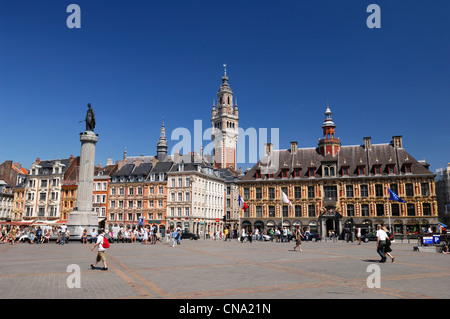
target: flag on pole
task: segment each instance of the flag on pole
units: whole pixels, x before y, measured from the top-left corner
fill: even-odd
[[[403,203],[407,203],[402,199],[390,189],[389,188],[390,195],[389,200],[392,200]]]
[[[282,193],[282,202],[285,203],[289,204],[293,210],[293,206],[292,204],[285,193],[283,191]]]
[[[238,198],[239,203],[239,207],[244,210],[244,212],[247,210],[248,206],[241,197],[240,194]]]

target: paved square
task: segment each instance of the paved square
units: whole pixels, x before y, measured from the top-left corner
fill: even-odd
[[[302,243],[303,252],[293,251],[294,243],[258,242],[248,243],[216,241],[210,240],[183,240],[180,245],[172,248],[165,240],[155,245],[113,243],[106,253],[109,271],[91,270],[89,265],[95,261],[96,253],[90,250],[91,245],[84,245],[76,241],[62,247],[54,243],[39,245],[20,244],[12,245],[6,244],[0,245],[0,299],[99,299],[116,298],[195,299],[277,299],[340,298],[344,299],[401,298],[425,299],[450,297],[450,255],[413,251],[414,243],[392,243],[395,262],[379,263],[374,242],[361,244],[340,242],[318,242]],[[369,288],[366,281],[373,273],[367,269],[372,265],[377,265],[380,272],[381,288]],[[67,269],[71,265],[79,266],[80,288],[69,288],[67,282],[77,273]]]

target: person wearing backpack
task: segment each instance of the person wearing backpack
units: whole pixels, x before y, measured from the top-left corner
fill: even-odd
[[[97,247],[98,245],[98,251],[95,263],[91,265],[91,269],[95,269],[98,262],[102,261],[104,268],[103,266],[102,270],[108,270],[108,268],[105,255],[106,248],[109,248],[109,243],[107,239],[105,237],[105,233],[103,229],[99,228],[98,231],[97,242],[91,249],[92,252],[96,246]]]

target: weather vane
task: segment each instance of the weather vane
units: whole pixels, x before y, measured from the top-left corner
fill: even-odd
[[[223,64],[224,68],[225,75],[226,77],[227,68],[227,64]]]

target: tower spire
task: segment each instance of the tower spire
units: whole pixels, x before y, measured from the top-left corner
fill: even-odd
[[[166,157],[167,155],[167,151],[168,147],[166,138],[165,129],[164,116],[162,119],[162,125],[160,131],[160,138],[157,144],[157,158],[159,161],[163,161]]]

